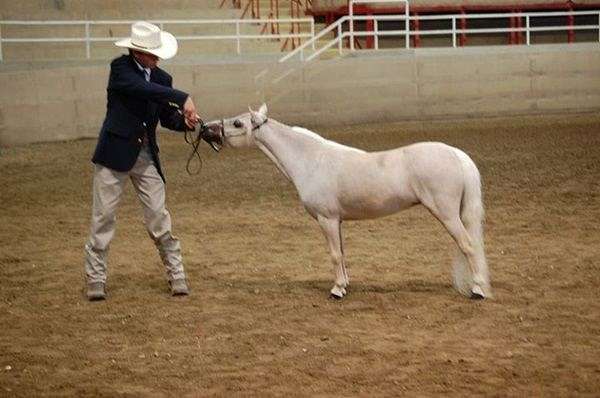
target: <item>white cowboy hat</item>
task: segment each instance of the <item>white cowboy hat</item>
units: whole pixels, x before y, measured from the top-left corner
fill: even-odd
[[[174,57],[178,49],[177,41],[173,35],[165,31],[161,31],[159,27],[148,22],[140,21],[131,25],[131,37],[117,41],[115,45],[119,47],[131,49],[147,53],[152,54],[162,59],[168,59]]]

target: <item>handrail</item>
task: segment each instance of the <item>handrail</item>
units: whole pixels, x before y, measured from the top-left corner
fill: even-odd
[[[249,39],[265,40],[270,39],[310,39],[314,34],[314,18],[285,18],[245,19],[215,19],[211,20],[203,19],[177,20],[173,19],[163,20],[150,20],[149,22],[159,25],[162,29],[164,25],[207,25],[214,24],[235,26],[235,34],[215,35],[180,35],[176,38],[183,41],[194,40],[235,40],[237,44],[236,50],[237,54],[241,54],[241,41]],[[86,59],[91,59],[91,44],[95,42],[108,42],[121,39],[124,37],[93,37],[90,33],[90,27],[100,25],[127,25],[137,22],[136,20],[66,20],[62,21],[56,20],[50,21],[34,20],[30,21],[20,20],[0,20],[0,32],[3,25],[60,26],[84,26],[84,35],[79,37],[15,38],[3,37],[0,33],[0,62],[3,62],[2,43],[40,43],[81,42],[86,44]],[[292,32],[288,33],[254,34],[240,34],[240,25],[257,24],[270,24],[289,23],[293,24],[308,23],[311,27],[311,33]]]
[[[303,44],[284,56],[279,60],[280,63],[286,61],[299,53],[300,53],[301,60],[304,60],[304,50],[309,46],[313,46],[321,38],[335,29],[338,29],[342,24],[350,19],[350,18],[347,14],[332,24],[323,29],[322,31],[315,35],[312,39],[307,41]]]
[[[480,14],[458,14],[414,16],[399,15],[347,15],[339,19],[317,34],[313,38],[291,52],[280,58],[279,62],[285,62],[299,54],[301,61],[309,62],[337,43],[338,51],[342,53],[343,38],[350,38],[351,48],[355,37],[362,37],[375,36],[375,49],[378,49],[377,36],[399,36],[404,35],[408,37],[419,35],[452,35],[452,47],[457,48],[457,35],[464,34],[499,33],[522,32],[526,33],[526,45],[531,45],[531,33],[553,31],[598,30],[598,42],[600,42],[600,10],[589,10],[587,11],[563,11],[502,13]],[[412,21],[435,20],[447,20],[452,22],[452,29],[445,29],[410,31],[410,24],[406,24],[407,28],[403,30],[388,30],[384,31],[378,30],[377,21],[398,21],[401,20]],[[493,28],[457,28],[456,20],[473,19],[490,19],[513,18],[525,18],[525,27]],[[582,16],[591,16],[598,15],[598,25],[567,25],[545,26],[531,26],[531,19],[543,17]],[[341,26],[348,21],[370,21],[375,21],[374,30],[365,32],[343,31]],[[305,50],[334,29],[338,31],[337,37],[328,42],[309,56],[305,58]],[[406,39],[407,49],[410,41]]]

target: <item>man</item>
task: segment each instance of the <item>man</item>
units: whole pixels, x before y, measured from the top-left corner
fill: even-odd
[[[93,184],[93,206],[90,236],[85,246],[85,267],[87,282],[87,296],[89,300],[105,300],[105,291],[108,249],[115,230],[115,212],[127,180],[131,180],[143,208],[145,225],[158,250],[166,271],[172,295],[188,295],[188,288],[186,283],[179,240],[172,235],[170,215],[165,206],[165,191],[164,178],[160,165],[155,130],[159,120],[163,127],[178,131],[193,130],[199,120],[192,98],[183,91],[172,89],[172,77],[157,66],[159,60],[173,57],[177,51],[177,41],[172,35],[147,22],[136,22],[131,29],[131,38],[118,41],[114,45],[129,49],[129,55],[124,55],[112,61],[107,91],[107,111],[92,161],[95,165]]]

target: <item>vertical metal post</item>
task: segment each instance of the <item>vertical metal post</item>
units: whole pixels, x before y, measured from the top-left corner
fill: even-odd
[[[270,10],[268,18],[271,19],[275,18],[274,15],[274,0],[270,0]],[[271,25],[271,29],[270,31],[272,35],[275,34],[275,28],[274,23],[272,20],[266,24],[266,26]]]
[[[240,35],[240,24],[239,20],[237,21],[236,22],[236,34],[237,50],[237,54],[239,55],[241,54]]]
[[[516,38],[515,33],[516,35],[515,29],[514,31],[516,24],[515,18],[514,16],[510,16],[509,21],[510,30],[509,37],[509,44],[512,45],[516,43]]]
[[[351,51],[355,51],[354,44],[354,9],[353,4],[354,6],[354,0],[350,0],[350,10],[349,14],[350,18],[350,46]]]
[[[294,25],[295,27],[295,31],[294,33],[298,35],[298,37],[296,37],[299,47],[301,44],[301,38],[299,37],[300,31],[300,22],[296,22]],[[296,2],[296,18],[300,18],[300,3],[298,2]]]
[[[312,46],[312,50],[315,51],[315,39],[314,41],[315,33],[315,28],[314,19],[315,18],[311,19],[311,34]]]
[[[3,61],[2,44],[2,39],[1,30],[2,26],[0,23],[0,63],[4,62]]]
[[[340,55],[342,55],[343,38],[342,33],[342,28],[341,30],[342,23],[339,23],[337,28],[338,46],[338,50]]]
[[[573,28],[575,19],[573,15],[569,14],[567,17],[568,22],[569,30],[567,31],[568,43],[573,43],[575,39],[575,32]],[[569,11],[569,12],[573,13],[573,11],[572,7]]]
[[[420,23],[418,17],[418,13],[415,13],[414,15],[413,28],[415,33],[413,36],[413,43],[415,48],[421,47],[420,46],[420,37],[419,33],[420,27]]]
[[[89,21],[86,21],[85,24],[85,28],[86,48],[86,59],[90,59],[91,58],[90,43],[90,30]]]
[[[408,0],[406,0],[405,3],[405,36],[406,48],[409,49],[410,47],[410,20],[409,5]]]
[[[465,15],[465,11],[464,10],[461,12],[463,16],[460,22],[461,27],[460,44],[461,47],[466,45],[467,39],[466,33],[465,31],[467,28],[467,20],[464,16]]]
[[[279,20],[279,0],[275,0],[275,16],[277,20]],[[280,33],[280,22],[278,21],[276,23],[276,31],[279,36]],[[313,30],[314,32],[314,29]]]
[[[517,44],[522,44],[522,38],[523,34],[521,30],[523,25],[522,17],[521,16],[517,16],[516,18],[517,26],[516,39],[517,37]]]
[[[456,24],[456,19],[454,16],[452,19],[452,42],[453,48],[455,48],[457,47],[457,43]]]
[[[530,16],[528,15],[526,15],[526,43],[528,47],[530,44]]]
[[[518,36],[519,41],[518,39],[519,44],[523,44],[524,39],[523,38],[524,34],[522,30],[523,28],[523,18],[524,17],[520,16],[518,18],[518,25],[519,29]],[[521,13],[522,13],[522,11],[518,11]]]
[[[373,24],[373,14],[368,14],[366,15],[370,18],[366,20],[366,28],[367,32],[371,33],[366,39],[366,46],[369,50],[373,48],[374,40],[372,33],[374,29]]]
[[[379,48],[378,31],[378,19],[375,19],[374,22],[374,31],[375,37],[374,35],[375,49],[378,50]]]

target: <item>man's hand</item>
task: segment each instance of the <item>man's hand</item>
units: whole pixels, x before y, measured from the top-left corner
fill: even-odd
[[[191,97],[192,96],[188,96],[184,104],[183,112],[186,119],[189,119],[193,121],[197,122],[197,113],[196,108]]]
[[[192,130],[194,130],[198,122],[199,118],[194,104],[191,96],[188,96],[184,104],[183,113],[185,117],[185,122],[186,126]]]
[[[200,118],[199,115],[195,114],[195,118],[191,118],[185,117],[185,122],[186,126],[192,130],[195,130],[196,125],[197,125]]]

